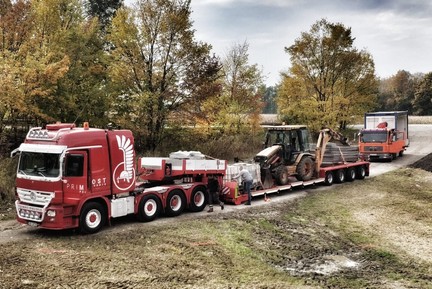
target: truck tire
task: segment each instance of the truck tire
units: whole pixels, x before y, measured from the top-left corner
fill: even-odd
[[[335,172],[335,182],[338,183],[343,183],[345,180],[345,173],[344,169],[340,169]]]
[[[299,181],[308,181],[312,179],[314,172],[314,162],[310,157],[306,156],[301,159],[297,166],[296,170],[297,176],[296,176]]]
[[[152,221],[158,217],[161,211],[162,206],[160,200],[157,196],[151,195],[147,195],[149,196],[144,196],[141,200],[139,204],[137,217],[139,221],[145,222],[149,222]]]
[[[97,202],[89,202],[84,204],[81,211],[79,219],[79,227],[81,232],[85,234],[92,234],[98,232],[105,224],[107,216],[106,211],[103,205]]]
[[[277,185],[284,185],[288,184],[289,180],[289,177],[287,169],[284,165],[282,165],[278,167],[275,172],[275,180]]]
[[[404,155],[404,151],[403,150],[399,152],[399,157],[402,157]]]
[[[352,182],[350,181],[354,181],[356,177],[356,173],[354,168],[351,167],[347,169],[346,174],[346,180]]]
[[[360,166],[357,168],[356,177],[357,179],[361,179],[360,180],[365,178],[366,174],[366,170],[364,166],[362,166],[364,165]]]
[[[328,171],[327,173],[326,171],[325,180],[325,185],[330,186],[333,184],[334,180],[334,175],[332,171]]]
[[[179,215],[184,211],[186,203],[186,199],[184,194],[182,190],[178,189],[175,189],[168,194],[168,198],[167,198],[165,211],[167,216],[173,217]]]
[[[208,200],[207,189],[203,186],[198,186],[193,189],[189,206],[189,210],[193,212],[198,212],[203,211],[206,206],[208,202]]]

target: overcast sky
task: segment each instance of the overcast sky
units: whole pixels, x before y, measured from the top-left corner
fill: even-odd
[[[422,72],[423,73],[432,72],[432,0],[426,0],[260,0],[192,0],[193,17],[196,40],[207,42],[213,46],[213,52],[222,57],[235,43],[249,42],[249,59],[251,64],[258,64],[263,70],[267,85],[274,85],[280,81],[280,72],[286,70],[290,67],[289,55],[284,52],[284,48],[292,45],[302,32],[309,31],[312,25],[322,18],[326,18],[329,22],[335,23],[339,22],[352,29],[352,34],[355,39],[354,46],[359,49],[365,49],[373,56],[377,77],[388,77],[396,74],[398,70],[406,70],[412,73]]]

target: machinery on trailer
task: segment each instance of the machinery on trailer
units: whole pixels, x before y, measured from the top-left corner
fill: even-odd
[[[141,221],[151,221],[163,212],[169,216],[179,215],[186,209],[193,211],[202,211],[207,203],[207,183],[210,178],[222,184],[222,178],[226,170],[226,162],[222,160],[209,159],[197,152],[178,153],[166,158],[140,158],[137,170],[132,131],[89,128],[87,123],[81,129],[72,124],[58,123],[48,125],[44,128],[34,128],[29,131],[24,142],[12,154],[20,154],[16,180],[16,204],[17,218],[19,222],[48,229],[56,229],[78,228],[85,233],[95,233],[112,219],[134,213]]]
[[[388,112],[378,112],[366,113],[364,117],[364,127],[359,134],[359,143],[360,153],[367,158],[372,159],[386,159],[391,160],[396,159],[397,156],[402,156],[404,152],[409,145],[408,130],[408,111],[390,111]]]
[[[240,163],[227,166],[227,174],[224,179],[225,183],[225,188],[222,196],[225,202],[240,204],[247,201],[247,195],[242,193],[241,180],[232,180],[233,176],[239,175],[240,167],[247,168],[253,177],[254,189],[251,196],[258,196],[270,194],[305,186],[323,183],[330,186],[335,182],[340,183],[357,179],[363,179],[369,175],[369,162],[360,159],[358,147],[351,147],[345,138],[340,134],[330,129],[321,130],[314,150],[310,149],[309,133],[306,126],[290,125],[266,126],[266,138],[264,143],[265,149],[256,155],[252,164]],[[331,140],[343,146],[338,146],[333,143],[329,145]]]

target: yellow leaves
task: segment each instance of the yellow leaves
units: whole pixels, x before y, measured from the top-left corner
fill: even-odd
[[[69,56],[65,55],[62,60],[58,62],[50,63],[46,66],[43,72],[43,78],[47,83],[52,84],[56,84],[57,81],[61,78],[65,76],[69,69],[70,61]]]

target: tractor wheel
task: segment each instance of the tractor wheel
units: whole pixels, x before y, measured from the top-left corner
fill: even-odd
[[[284,165],[282,165],[278,167],[275,172],[275,178],[277,185],[284,185],[288,184],[289,180],[289,177],[287,169]]]
[[[314,161],[309,157],[303,157],[300,161],[296,168],[297,176],[296,176],[299,181],[308,181],[312,179],[314,172]]]
[[[139,204],[138,213],[137,217],[139,221],[145,222],[149,222],[152,221],[158,217],[161,211],[162,206],[160,201],[158,197],[153,195],[149,195],[142,198]]]
[[[181,190],[177,189],[172,191],[168,194],[168,196],[165,211],[168,216],[172,217],[180,215],[184,210],[185,208],[186,203],[186,199],[183,192]]]
[[[79,227],[81,232],[85,234],[92,234],[98,232],[105,224],[107,216],[106,211],[103,205],[97,202],[89,202],[84,205],[82,209],[79,220]]]
[[[195,212],[199,212],[203,210],[205,208],[208,201],[207,195],[206,188],[202,186],[199,186],[193,189],[192,193],[189,208],[190,211]]]

